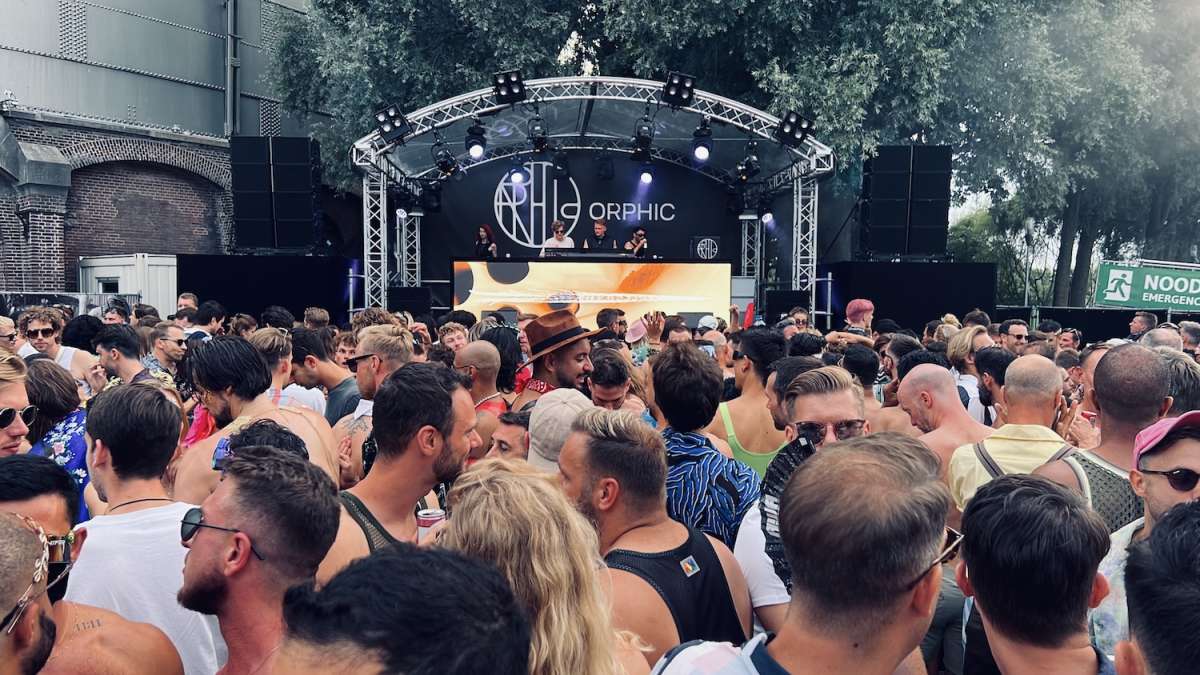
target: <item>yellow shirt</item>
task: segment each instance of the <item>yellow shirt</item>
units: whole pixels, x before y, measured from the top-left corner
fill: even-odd
[[[1043,464],[1067,443],[1050,429],[1040,425],[1007,424],[998,429],[982,442],[988,453],[1005,472],[1011,474],[1027,474]],[[976,456],[973,445],[965,445],[956,449],[952,455],[947,473],[947,480],[955,503],[961,511],[979,487],[991,480],[991,476]]]

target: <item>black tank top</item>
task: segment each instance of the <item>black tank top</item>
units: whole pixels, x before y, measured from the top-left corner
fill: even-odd
[[[689,527],[689,538],[678,548],[660,553],[645,553],[618,549],[610,551],[604,558],[609,568],[634,574],[652,586],[668,607],[672,615],[681,643],[693,640],[726,641],[736,645],[744,643],[747,638],[732,599],[720,560],[711,543],[702,532]]]
[[[340,501],[350,517],[359,525],[368,543],[370,553],[398,542],[375,518],[363,502],[351,493],[342,490],[339,494]],[[414,511],[417,512],[427,508],[425,498],[421,497]]]

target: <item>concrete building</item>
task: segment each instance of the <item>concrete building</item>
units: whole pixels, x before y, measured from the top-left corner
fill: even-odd
[[[235,253],[228,135],[305,135],[304,126],[283,112],[264,78],[281,22],[305,11],[307,0],[3,0],[0,10],[0,291],[74,291],[78,283],[77,261],[80,256],[123,253]]]

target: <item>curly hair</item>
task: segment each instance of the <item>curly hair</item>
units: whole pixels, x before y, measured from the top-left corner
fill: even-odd
[[[540,472],[523,462],[491,458],[477,463],[457,479],[448,497],[455,514],[438,541],[442,545],[496,565],[509,582],[515,595],[524,604],[532,625],[529,670],[530,675],[554,675],[560,673],[619,674],[622,670],[614,657],[614,644],[620,639],[611,622],[611,610],[602,589],[598,572],[602,567],[595,528],[570,503],[552,476]]]

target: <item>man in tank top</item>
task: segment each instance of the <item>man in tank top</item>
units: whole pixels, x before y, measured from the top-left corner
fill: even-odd
[[[18,354],[23,357],[36,353],[42,353],[48,356],[59,365],[70,372],[84,394],[90,396],[91,390],[87,383],[87,374],[97,362],[97,358],[87,351],[61,345],[62,330],[65,324],[62,313],[56,309],[45,307],[34,307],[23,312],[17,321],[21,334],[28,341]]]

